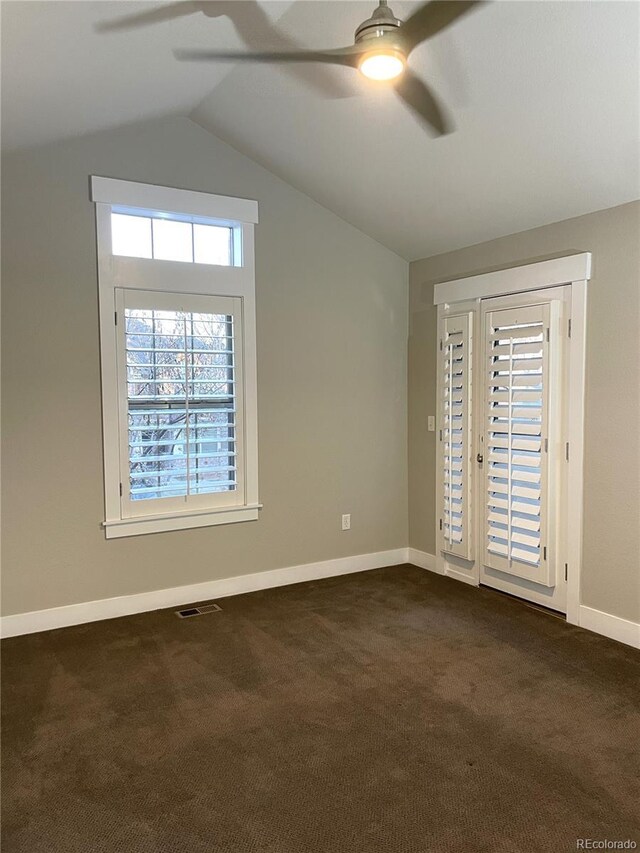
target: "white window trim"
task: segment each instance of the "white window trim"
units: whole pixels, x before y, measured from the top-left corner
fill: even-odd
[[[591,277],[592,256],[589,251],[539,262],[438,283],[434,286],[434,303],[439,309],[439,320],[450,311],[478,310],[479,300],[495,296],[533,291],[568,284],[571,289],[571,342],[568,367],[569,391],[567,426],[570,451],[568,460],[567,485],[569,494],[582,496],[584,484],[584,447],[587,285]],[[569,501],[567,512],[567,537],[566,550],[568,563],[566,617],[568,623],[580,625],[583,524],[583,499]],[[457,571],[454,566],[447,574],[477,586],[480,578]],[[439,557],[439,570],[444,573],[443,559]],[[436,520],[436,541],[439,541],[439,528]],[[441,486],[437,476],[436,490]]]
[[[255,201],[92,176],[90,197],[96,204],[103,430],[105,505],[104,533],[108,539],[174,530],[257,520],[261,505],[258,498],[257,384],[255,295],[254,225],[258,220],[258,207]],[[242,335],[245,488],[243,505],[218,507],[199,511],[190,510],[127,518],[123,517],[120,496],[120,449],[116,291],[123,288],[230,297],[242,299]],[[115,256],[111,252],[111,206],[122,205],[160,211],[211,217],[233,226],[240,235],[242,248],[242,265],[227,267]],[[202,277],[204,267],[210,272],[210,277]]]
[[[583,282],[591,278],[591,253],[586,252],[520,266],[443,282],[436,284],[434,288],[434,305],[456,303],[473,299],[504,295],[553,287],[559,285]]]
[[[208,217],[234,223],[258,224],[258,205],[257,201],[206,193],[103,177],[91,176],[91,201],[98,203],[147,209],[166,212]]]

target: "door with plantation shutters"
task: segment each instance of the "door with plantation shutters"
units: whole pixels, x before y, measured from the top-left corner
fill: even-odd
[[[563,446],[562,366],[563,288],[483,301],[480,316],[483,338],[480,380],[479,443],[478,463],[482,475],[478,478],[480,582],[544,603],[552,609],[563,609],[567,591],[560,565],[561,518],[558,510],[564,490],[561,462]]]
[[[582,521],[587,283],[591,273],[591,254],[580,253],[444,281],[434,285],[434,303],[437,307],[437,418],[426,417],[425,431],[436,428],[435,555],[413,549],[416,563],[473,586],[484,585],[566,614],[569,621],[580,624],[580,575],[582,556]]]
[[[472,312],[444,318],[442,325],[440,343],[440,396],[441,462],[442,478],[440,498],[441,502],[440,545],[443,552],[470,560],[473,552],[473,531],[471,518],[471,473],[470,454],[472,421],[471,415]]]
[[[481,583],[562,611],[566,601],[566,565],[563,551],[566,542],[567,380],[568,313],[570,288],[560,287],[440,306],[438,370],[439,425],[437,561],[443,573],[469,583]]]

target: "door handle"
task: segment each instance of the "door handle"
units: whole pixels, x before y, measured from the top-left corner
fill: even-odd
[[[483,455],[482,453],[478,453],[477,456],[477,461],[479,464],[483,464]]]

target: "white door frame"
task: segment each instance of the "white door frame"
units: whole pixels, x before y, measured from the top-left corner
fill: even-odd
[[[461,303],[479,302],[483,298],[537,290],[564,285],[571,286],[571,317],[568,374],[568,429],[569,451],[567,476],[568,494],[583,496],[586,330],[587,284],[591,276],[591,253],[586,252],[439,283],[434,287],[434,304],[439,307],[439,316],[446,311],[465,307]],[[583,500],[568,501],[567,518],[567,622],[578,625],[579,619],[583,529]],[[441,572],[476,585],[479,583],[479,573],[466,573],[446,561],[438,545],[437,566]],[[437,474],[437,507],[441,502],[441,473]],[[439,516],[436,520],[436,542],[440,543]]]

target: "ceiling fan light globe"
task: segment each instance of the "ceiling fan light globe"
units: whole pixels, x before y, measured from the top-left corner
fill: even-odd
[[[405,57],[398,51],[387,51],[378,51],[365,54],[359,65],[360,72],[366,77],[373,80],[382,81],[391,80],[396,78],[401,75],[405,68]]]

